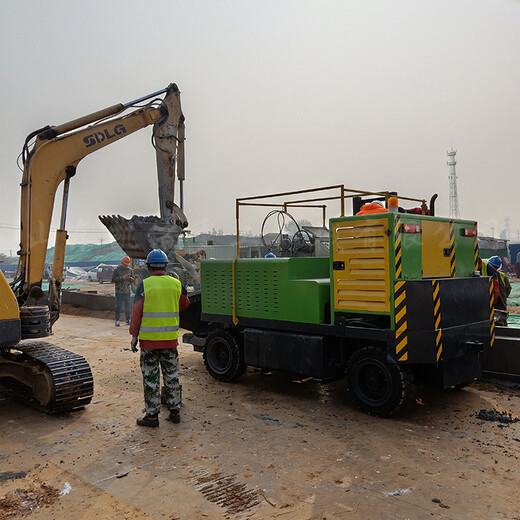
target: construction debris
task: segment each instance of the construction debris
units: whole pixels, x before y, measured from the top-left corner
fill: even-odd
[[[514,423],[520,421],[520,419],[516,417],[512,417],[512,413],[503,412],[499,412],[496,410],[487,410],[481,409],[477,415],[478,418],[485,421],[497,422],[505,424],[509,424]]]

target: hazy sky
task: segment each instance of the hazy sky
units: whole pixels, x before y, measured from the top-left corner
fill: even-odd
[[[0,0],[0,121],[0,252],[16,251],[19,240],[19,185],[21,174],[15,163],[27,134],[47,124],[59,124],[116,103],[130,101],[177,82],[181,92],[186,124],[186,160],[185,211],[194,233],[214,228],[234,232],[235,198],[342,183],[354,189],[395,190],[404,195],[428,198],[438,192],[437,213],[448,217],[449,188],[446,150],[456,148],[460,217],[478,220],[481,232],[499,234],[509,216],[512,240],[520,237],[519,173],[520,169],[520,2],[511,0],[417,0],[401,1],[379,0],[219,1],[53,0],[49,2]],[[147,128],[82,160],[71,183],[67,227],[71,243],[99,243],[113,240],[97,218],[100,214],[145,215],[158,214],[155,155],[150,142],[151,128]],[[244,228],[258,233],[265,212],[243,212]],[[296,217],[319,221],[319,215],[294,213]],[[59,218],[61,195],[54,209]]]

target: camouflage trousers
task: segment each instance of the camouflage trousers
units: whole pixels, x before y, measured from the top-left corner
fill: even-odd
[[[169,349],[141,349],[140,362],[143,378],[145,407],[147,415],[157,415],[160,411],[161,400],[160,389],[160,378],[159,367],[161,367],[164,387],[165,403],[169,411],[179,410],[181,405],[180,388],[178,374],[178,352],[176,348]]]

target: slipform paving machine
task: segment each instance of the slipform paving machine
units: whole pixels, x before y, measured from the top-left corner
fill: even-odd
[[[491,279],[475,271],[478,252],[476,221],[434,217],[434,195],[428,208],[425,200],[399,197],[399,201],[420,201],[420,209],[345,216],[345,201],[352,197],[355,214],[363,202],[381,200],[387,205],[394,193],[354,191],[340,185],[236,200],[238,238],[240,206],[280,206],[285,212],[290,205],[311,206],[318,200],[337,200],[341,205],[340,217],[329,219],[330,251],[329,257],[239,258],[239,239],[235,260],[208,260],[201,263],[201,294],[191,298],[195,306],[200,304],[200,314],[191,308],[191,317],[181,324],[193,332],[182,339],[202,352],[207,371],[218,381],[234,381],[246,371],[247,366],[286,371],[327,381],[345,377],[352,397],[358,407],[369,414],[385,417],[396,413],[413,395],[414,384],[429,384],[445,389],[464,386],[481,376],[481,353],[493,345],[494,333]],[[287,202],[291,196],[338,189],[340,195]]]

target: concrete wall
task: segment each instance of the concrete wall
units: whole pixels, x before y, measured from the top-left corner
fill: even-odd
[[[69,304],[76,307],[79,307],[91,310],[115,310],[115,296],[104,295],[96,294],[82,293],[74,291],[63,291],[61,296],[62,300],[62,304]]]

